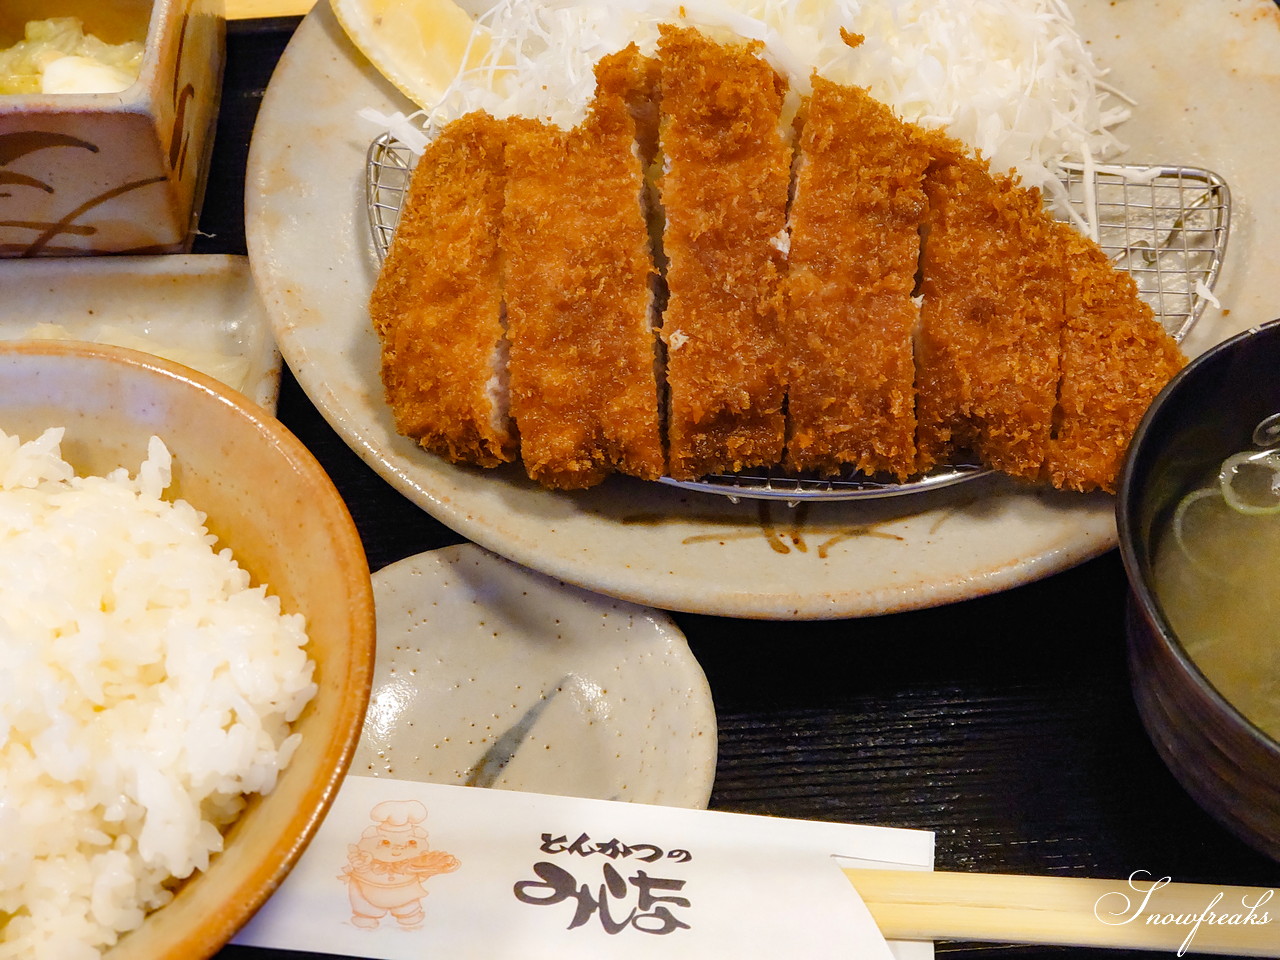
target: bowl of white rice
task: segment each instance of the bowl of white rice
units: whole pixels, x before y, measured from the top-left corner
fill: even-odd
[[[369,572],[359,535],[335,487],[301,442],[252,401],[187,368],[130,350],[71,342],[29,341],[0,346],[0,716],[0,958],[203,958],[216,952],[273,892],[305,848],[337,791],[358,739],[367,703],[374,652],[374,612]]]

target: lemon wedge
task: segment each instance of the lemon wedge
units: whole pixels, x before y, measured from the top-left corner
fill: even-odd
[[[471,17],[452,0],[331,0],[335,16],[353,43],[375,68],[406,96],[423,109],[430,109],[440,98],[466,59],[469,66],[478,63],[487,52],[488,44],[482,28],[477,28]]]

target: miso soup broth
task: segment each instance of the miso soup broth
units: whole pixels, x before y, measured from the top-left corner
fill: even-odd
[[[1229,458],[1218,472],[1182,498],[1166,526],[1156,535],[1153,568],[1154,592],[1183,648],[1217,690],[1254,724],[1272,737],[1280,737],[1280,451],[1252,451]]]

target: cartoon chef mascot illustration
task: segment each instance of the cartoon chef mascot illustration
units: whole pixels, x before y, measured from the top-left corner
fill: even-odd
[[[424,917],[422,901],[428,894],[423,881],[433,876],[456,870],[461,862],[449,853],[429,850],[427,831],[421,825],[427,817],[426,806],[415,800],[387,800],[373,806],[370,816],[374,823],[365,829],[359,842],[348,846],[348,863],[343,867],[342,878],[347,883],[352,911],[352,924],[372,930],[389,913],[401,927],[411,929],[420,926]]]

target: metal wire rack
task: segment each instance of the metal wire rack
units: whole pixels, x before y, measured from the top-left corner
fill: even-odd
[[[366,155],[365,191],[367,212],[373,244],[379,263],[385,260],[400,215],[413,166],[413,154],[406,146],[389,133],[384,133],[372,141]]]
[[[1219,275],[1229,235],[1231,199],[1229,187],[1221,177],[1207,170],[1178,166],[1105,166],[1088,171],[1083,165],[1063,164],[1060,177],[1071,205],[1085,221],[1095,224],[1098,242],[1116,265],[1131,274],[1141,294],[1171,335],[1181,341],[1201,314]]]
[[[1092,226],[1102,250],[1133,277],[1140,294],[1172,337],[1183,339],[1204,310],[1220,272],[1230,230],[1230,188],[1220,176],[1208,170],[1184,166],[1063,164],[1059,171],[1063,192],[1049,208],[1058,219],[1081,221]],[[662,477],[662,482],[683,489],[745,499],[772,499],[791,503],[880,498],[940,489],[990,473],[982,464],[958,461],[902,483],[891,477],[867,476],[850,469],[835,477],[794,475],[774,469],[708,476],[698,481],[678,481]],[[414,165],[411,151],[388,133],[372,141],[366,159],[366,201],[373,244],[379,261],[386,259]]]

